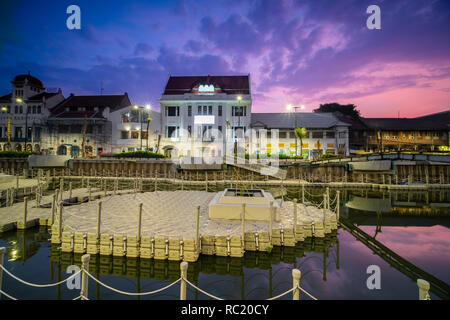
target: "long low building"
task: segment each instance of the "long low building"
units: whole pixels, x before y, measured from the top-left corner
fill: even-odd
[[[303,113],[253,113],[251,127],[260,130],[264,129],[269,130],[278,130],[278,147],[269,142],[264,145],[260,142],[260,153],[271,153],[274,148],[278,149],[280,154],[291,156],[302,154],[304,158],[313,159],[318,157],[323,154],[334,154],[349,155],[348,128],[349,124],[339,121],[332,113]],[[306,133],[301,142],[296,137],[294,130],[295,127],[306,128]]]

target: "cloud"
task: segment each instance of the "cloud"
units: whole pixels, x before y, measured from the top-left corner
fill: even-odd
[[[153,51],[153,47],[150,44],[146,43],[137,43],[134,50],[134,55],[136,56],[145,55],[150,53]]]

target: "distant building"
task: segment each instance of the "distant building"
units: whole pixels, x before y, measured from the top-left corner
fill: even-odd
[[[395,151],[399,150],[420,151],[438,151],[440,147],[449,147],[450,115],[450,111],[447,111],[415,118],[363,118],[362,120],[366,126],[367,145],[366,146],[367,151]]]
[[[278,153],[290,156],[303,154],[305,158],[312,159],[316,158],[320,155],[325,153],[347,155],[349,154],[349,136],[348,134],[350,125],[341,121],[330,113],[253,113],[251,125],[252,129],[257,129],[257,138],[260,139],[261,135],[259,132],[264,129],[269,130],[274,129],[278,129],[278,144],[276,147],[270,140],[265,143],[258,141],[257,145],[259,145],[258,152],[262,154],[271,153],[276,149]],[[295,127],[306,128],[306,137],[302,139],[303,146],[300,146],[300,140],[296,141],[296,137],[294,131]],[[267,138],[272,138],[269,131],[267,131]]]
[[[43,83],[35,77],[28,74],[23,74],[15,77],[12,81],[12,92],[0,98],[0,106],[1,110],[0,119],[0,151],[5,150],[17,150],[40,151],[43,147],[44,140],[48,132],[47,119],[50,113],[50,109],[65,99],[60,89],[55,92],[46,92]],[[10,130],[8,135],[8,118],[10,125]]]

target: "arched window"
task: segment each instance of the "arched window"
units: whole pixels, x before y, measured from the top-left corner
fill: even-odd
[[[67,147],[63,145],[62,145],[58,147],[57,154],[60,155],[67,155]]]

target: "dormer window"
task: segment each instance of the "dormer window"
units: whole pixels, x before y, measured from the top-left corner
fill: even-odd
[[[199,93],[214,93],[215,89],[214,85],[211,84],[207,85],[209,84],[205,84],[203,85],[199,85],[199,90],[198,88]]]

